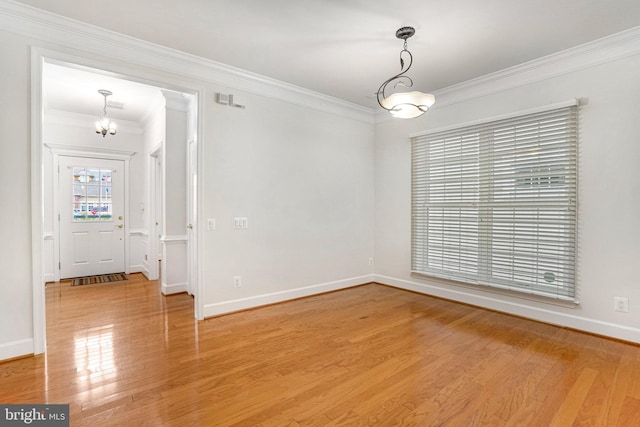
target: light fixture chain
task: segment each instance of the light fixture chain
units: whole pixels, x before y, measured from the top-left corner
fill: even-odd
[[[113,94],[110,90],[101,89],[97,91],[102,95],[104,99],[103,110],[103,114],[98,120],[95,124],[96,133],[101,134],[103,138],[108,134],[112,135],[116,135],[117,131],[117,127],[115,123],[111,121],[108,115],[107,110],[107,97]]]

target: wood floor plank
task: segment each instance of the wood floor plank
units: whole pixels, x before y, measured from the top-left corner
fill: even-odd
[[[583,404],[586,396],[589,392],[599,372],[589,368],[587,368],[582,371],[564,399],[559,409],[550,423],[550,427],[561,427],[573,424],[579,411]]]
[[[635,426],[639,425],[640,403],[640,399],[636,399],[628,396],[625,400],[615,425],[622,426]]]
[[[158,282],[150,282],[138,273],[123,282],[75,287],[63,282],[46,286],[48,348],[45,355],[0,363],[0,403],[69,403],[72,426],[111,426],[134,425],[173,426],[352,426],[356,425],[545,426],[549,425],[636,426],[640,407],[640,347],[375,284],[372,284],[196,322],[193,317],[193,299],[186,294],[162,296]]]

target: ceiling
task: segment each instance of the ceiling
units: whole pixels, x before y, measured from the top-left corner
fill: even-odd
[[[416,28],[416,35],[407,42],[415,60],[411,74],[418,90],[429,92],[582,44],[636,26],[640,23],[640,1],[636,0],[406,0],[402,1],[372,0],[148,0],[144,1],[114,0],[108,2],[93,0],[18,0],[20,2],[101,27],[256,73],[368,107],[376,107],[373,94],[384,80],[399,71],[398,55],[403,42],[395,38],[395,30],[407,24]],[[113,99],[132,106],[130,101],[117,99],[122,95],[114,91]],[[100,109],[101,96],[94,92]]]
[[[104,104],[104,98],[97,90],[105,89],[110,91],[114,94],[108,97],[108,114],[110,118],[140,123],[144,120],[154,105],[154,101],[158,100],[160,95],[160,88],[146,85],[105,75],[90,69],[79,69],[51,63],[45,63],[43,67],[43,95],[44,109],[49,112],[53,111],[95,115],[97,119],[102,112]]]

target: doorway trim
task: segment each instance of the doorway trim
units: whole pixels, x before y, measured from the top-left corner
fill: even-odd
[[[160,225],[165,221],[164,215],[165,209],[163,205],[164,201],[164,186],[162,169],[163,167],[163,150],[164,142],[160,142],[159,146],[151,151],[147,159],[148,164],[149,182],[149,231],[147,267],[150,280],[160,280],[160,267],[158,263],[163,259],[160,255],[161,246],[159,229]]]
[[[71,54],[62,51],[31,45],[31,109],[30,113],[31,147],[30,175],[31,181],[31,252],[32,276],[33,354],[40,354],[46,352],[46,316],[44,266],[44,229],[43,152],[44,148],[43,133],[44,109],[43,98],[43,63],[48,62],[96,70],[115,77],[194,95],[197,100],[196,126],[198,139],[198,154],[197,168],[201,170],[202,153],[204,129],[204,103],[206,91],[204,87],[193,84],[176,83],[176,78],[165,75],[163,66],[153,69],[145,65],[136,66],[130,62],[125,62],[120,65],[104,62],[108,57],[101,61]],[[204,311],[203,286],[202,239],[198,239],[198,249],[195,255],[197,267],[197,292],[194,296],[194,317],[198,320],[202,320]],[[197,201],[203,200],[200,196],[202,191],[201,174],[198,174]],[[198,222],[202,221],[202,205],[198,202]],[[163,73],[162,78],[157,73]],[[198,225],[197,230],[203,230]]]

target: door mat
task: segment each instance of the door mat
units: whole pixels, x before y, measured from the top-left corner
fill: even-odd
[[[82,277],[73,279],[72,286],[77,286],[84,285],[105,283],[121,281],[128,280],[128,276],[124,273],[116,273],[114,274],[98,275],[94,276]]]

